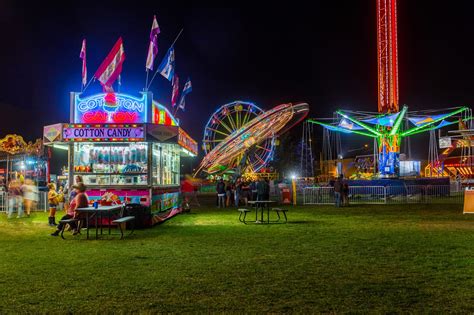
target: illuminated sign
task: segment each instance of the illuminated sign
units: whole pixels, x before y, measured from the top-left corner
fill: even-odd
[[[197,142],[188,135],[183,129],[179,128],[178,140],[178,144],[192,153],[196,155],[198,154],[198,147]]]
[[[82,99],[79,94],[75,94],[74,101],[74,123],[143,123],[147,122],[147,102],[148,104],[147,94],[143,94],[141,98],[137,98],[129,95],[117,93],[102,93],[104,94],[93,95]]]
[[[452,146],[452,142],[450,137],[440,137],[439,140],[439,146],[441,149],[450,148]]]
[[[141,141],[145,140],[145,129],[143,125],[97,125],[65,124],[63,130],[63,137],[64,141]]]
[[[59,141],[61,140],[62,130],[62,124],[53,124],[55,125],[44,126],[43,131],[43,138],[44,143],[50,143],[55,141]]]
[[[155,101],[153,101],[152,108],[152,123],[155,124],[170,126],[178,126],[178,124],[176,120],[166,108],[162,105]]]

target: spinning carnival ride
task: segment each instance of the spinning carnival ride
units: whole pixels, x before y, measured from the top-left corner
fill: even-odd
[[[405,105],[400,112],[391,114],[383,114],[340,110],[336,111],[337,117],[333,122],[323,122],[310,119],[309,122],[321,125],[327,129],[332,131],[351,134],[356,134],[376,139],[378,147],[378,172],[380,177],[399,177],[399,157],[401,140],[406,137],[455,124],[459,121],[467,121],[473,118],[464,114],[469,113],[469,108],[465,107],[453,108],[450,112],[446,113],[439,111],[430,111],[408,112],[408,108]]]
[[[430,110],[414,112],[409,112],[406,106],[400,111],[399,104],[397,25],[397,0],[376,0],[377,10],[377,51],[378,73],[378,113],[374,113],[339,110],[335,112],[335,118],[328,122],[309,120],[308,122],[318,124],[331,131],[357,134],[376,139],[378,150],[378,177],[398,177],[400,166],[399,158],[401,139],[420,133],[433,130],[457,123],[459,121],[469,123],[472,119],[469,108],[462,107],[440,110]]]
[[[290,103],[279,105],[266,112],[249,102],[236,101],[222,106],[211,116],[204,130],[203,143],[203,148],[206,154],[195,174],[203,171],[209,174],[221,174],[225,172],[232,171],[238,174],[256,172],[266,165],[273,155],[276,137],[280,135],[305,118],[309,110],[308,104],[304,103],[294,104]]]
[[[222,106],[212,115],[207,124],[204,131],[203,142],[203,149],[206,155],[208,154],[231,135],[234,134],[250,121],[264,113],[264,111],[254,104],[249,102],[237,101]],[[242,165],[243,169],[248,169],[256,172],[262,168],[273,156],[275,144],[274,137],[266,139],[259,144],[254,146],[251,151],[243,152],[236,156],[230,161],[230,165]],[[253,138],[247,135],[244,144],[249,148],[252,144]]]

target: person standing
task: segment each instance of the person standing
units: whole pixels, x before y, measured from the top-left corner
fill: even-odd
[[[223,179],[220,179],[217,184],[216,186],[216,190],[218,198],[218,207],[220,208],[224,208],[225,206],[225,197],[226,193],[225,188],[225,184],[223,181]]]
[[[31,210],[34,202],[35,202],[36,198],[35,194],[33,181],[30,179],[26,179],[24,184],[22,186],[22,190],[21,188],[23,195],[24,203],[26,215],[28,217],[30,217]]]
[[[238,179],[237,180],[235,186],[235,206],[238,207],[239,205],[239,201],[242,191],[242,183],[240,178]]]
[[[259,178],[258,182],[256,184],[257,195],[256,200],[259,201],[265,200],[265,184],[263,178]]]
[[[245,206],[249,205],[248,204],[248,201],[250,197],[251,192],[250,187],[247,181],[244,181],[242,184],[242,194],[244,201]]]
[[[256,201],[257,199],[257,192],[256,183],[253,179],[250,184],[251,195],[251,199],[252,201]]]
[[[341,202],[342,184],[342,176],[340,176],[335,180],[334,185],[335,204],[336,207],[340,207],[341,206]]]
[[[10,181],[8,188],[8,218],[12,218],[13,214],[13,213],[16,209],[17,212],[17,218],[21,218],[23,214],[22,195],[20,182],[15,179]]]
[[[230,207],[231,203],[232,191],[232,186],[231,182],[228,182],[226,186],[226,207]]]
[[[54,183],[49,183],[47,187],[48,187],[49,191],[48,192],[49,215],[48,220],[50,226],[56,226],[55,217],[56,212],[59,201],[58,199],[59,195],[56,191],[56,187]]]
[[[264,179],[263,181],[264,189],[264,197],[265,199],[263,200],[270,200],[270,187],[268,179]]]
[[[63,186],[60,186],[58,192],[58,205],[57,210],[60,211],[64,210],[65,199],[64,196]]]
[[[347,181],[345,181],[343,182],[342,191],[342,202],[343,206],[348,206],[349,204],[349,187]]]
[[[76,208],[83,208],[88,207],[89,203],[87,195],[85,194],[86,186],[82,183],[77,184],[79,185],[74,185],[72,189],[76,190],[76,194],[75,198],[71,202],[69,207],[68,207],[66,215],[61,218],[61,220],[71,219],[74,218],[78,218],[78,214],[76,212]],[[51,236],[58,236],[63,228],[63,223],[60,223],[57,227],[56,231],[51,234]],[[72,229],[74,229],[73,235],[77,235],[79,231],[75,222],[68,223]]]

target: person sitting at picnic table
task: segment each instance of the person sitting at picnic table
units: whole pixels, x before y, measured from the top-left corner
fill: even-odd
[[[74,198],[71,202],[67,210],[67,214],[60,219],[65,220],[74,218],[78,218],[78,214],[76,212],[76,208],[83,208],[88,207],[89,203],[88,198],[85,192],[87,187],[81,182],[71,187],[77,192]],[[58,236],[63,228],[64,223],[60,223],[57,227],[57,230],[50,235],[52,236]],[[73,235],[75,235],[79,232],[75,223],[71,221],[70,225],[74,230]]]

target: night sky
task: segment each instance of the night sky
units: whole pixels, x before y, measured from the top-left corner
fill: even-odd
[[[182,83],[190,75],[194,90],[187,98],[186,111],[178,114],[184,128],[196,139],[200,140],[206,120],[219,105],[238,99],[252,101],[267,109],[284,102],[305,101],[310,104],[312,117],[327,117],[338,108],[377,111],[377,80],[375,0],[339,1],[312,1],[311,5],[288,1],[284,6],[273,4],[261,8],[249,6],[237,8],[177,6],[175,1],[136,1],[101,3],[82,1],[45,4],[3,0],[0,4],[0,36],[2,40],[0,64],[0,135],[17,132],[29,140],[42,136],[42,126],[58,122],[69,122],[69,91],[80,91],[81,63],[79,56],[82,38],[87,38],[88,76],[93,74],[119,36],[123,37],[126,56],[122,76],[122,92],[136,94],[143,89],[145,80],[145,62],[152,19],[155,13],[160,27],[158,64],[181,27],[185,30],[176,45],[176,67]],[[472,5],[470,1],[446,1],[439,5],[432,1],[416,1],[400,0],[398,4],[399,65],[400,103],[409,105],[410,110],[470,105],[474,102],[473,76],[474,60]],[[151,87],[155,99],[169,105],[172,85],[159,75]],[[87,94],[101,91],[97,81],[88,88]]]

